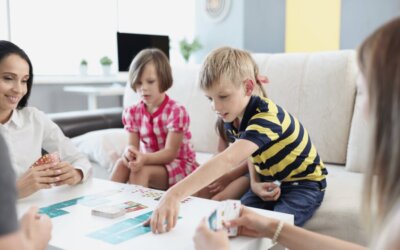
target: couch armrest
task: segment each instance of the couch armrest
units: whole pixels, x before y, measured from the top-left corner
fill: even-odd
[[[50,114],[48,115],[61,129],[67,137],[74,137],[91,131],[110,128],[123,128],[122,119],[121,121],[123,108],[110,108],[106,109],[102,109],[86,111],[79,111],[56,113]]]

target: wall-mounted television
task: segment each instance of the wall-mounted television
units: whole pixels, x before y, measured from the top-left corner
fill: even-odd
[[[131,33],[123,33],[117,32],[117,39],[118,61],[118,68],[120,72],[127,72],[131,63],[133,58],[143,49],[148,48],[157,48],[163,51],[169,59],[169,37],[164,35],[139,34]]]

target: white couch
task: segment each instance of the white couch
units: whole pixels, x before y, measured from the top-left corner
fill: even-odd
[[[260,68],[261,74],[267,75],[271,82],[265,87],[269,97],[299,119],[308,130],[312,140],[315,144],[320,155],[325,163],[329,173],[327,179],[328,185],[324,201],[311,220],[305,225],[307,229],[365,245],[367,241],[361,217],[362,169],[365,164],[366,125],[362,115],[359,103],[363,97],[362,93],[356,94],[356,80],[358,72],[354,51],[338,51],[336,52],[278,54],[253,54],[255,59]],[[185,105],[191,118],[192,143],[197,152],[198,162],[203,162],[216,152],[217,144],[217,137],[214,127],[216,117],[208,101],[197,85],[200,65],[190,65],[173,68],[174,86],[167,92],[172,98]],[[96,167],[94,171],[96,176],[107,177],[113,163],[121,153],[127,141],[126,133],[121,129],[92,132],[74,139],[79,148],[101,167]],[[127,86],[124,98],[124,106],[130,105],[138,100],[136,94]]]

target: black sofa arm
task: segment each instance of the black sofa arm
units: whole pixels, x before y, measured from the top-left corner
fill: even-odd
[[[123,108],[111,108],[107,109],[100,109],[91,111],[79,111],[56,113],[50,114],[48,115],[61,129],[66,136],[71,138],[91,131],[110,128],[123,128],[122,119],[121,121]]]

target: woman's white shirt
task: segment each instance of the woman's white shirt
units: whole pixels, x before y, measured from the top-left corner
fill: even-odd
[[[8,145],[12,163],[18,178],[27,171],[30,166],[41,156],[42,149],[50,153],[54,152],[58,152],[62,161],[68,162],[77,169],[81,170],[83,174],[83,181],[91,175],[92,167],[88,159],[78,151],[69,138],[67,138],[56,124],[41,111],[33,107],[26,107],[20,110],[14,110],[9,120],[4,124],[0,124],[0,131],[3,135]]]

